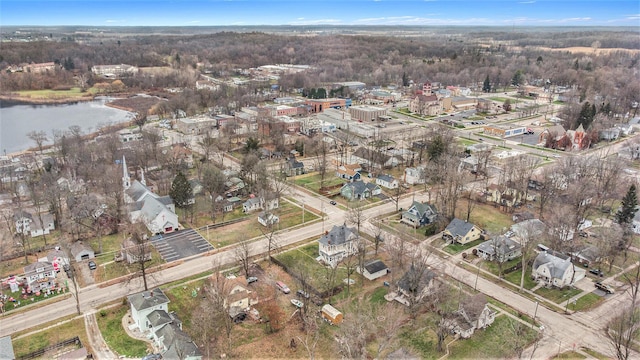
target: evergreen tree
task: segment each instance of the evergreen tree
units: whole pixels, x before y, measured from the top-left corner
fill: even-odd
[[[489,75],[487,75],[484,81],[483,86],[483,92],[490,92],[491,90],[491,86],[490,82]]]
[[[407,75],[405,71],[404,73],[403,71],[402,80],[403,87],[408,87],[409,85],[409,80]]]
[[[517,70],[514,75],[512,79],[512,85],[517,86],[522,85],[524,82],[524,72],[523,74],[522,70]]]
[[[635,216],[637,204],[637,200],[636,187],[633,183],[626,194],[622,200],[622,205],[616,214],[616,221],[620,224],[630,224]]]
[[[596,114],[596,109],[595,105],[591,105],[588,101],[583,104],[577,123],[577,126],[582,125],[585,130],[589,129],[589,128],[593,121]]]
[[[511,103],[511,99],[507,98],[505,100],[503,104],[503,109],[507,112],[511,111],[512,107]]]
[[[189,205],[189,201],[193,196],[192,192],[192,188],[185,175],[180,171],[179,171],[172,183],[171,189],[169,194],[172,199],[177,207],[183,208]]]

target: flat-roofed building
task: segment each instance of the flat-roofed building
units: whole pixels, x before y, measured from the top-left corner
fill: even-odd
[[[522,135],[526,132],[526,127],[522,126],[493,125],[488,125],[484,127],[484,133],[488,135],[502,137],[500,138],[505,138],[513,136]]]
[[[358,120],[364,122],[368,122],[377,120],[381,116],[387,116],[387,109],[379,107],[364,105],[359,105],[357,106],[353,106],[349,108],[349,113],[354,120]]]
[[[330,108],[337,109],[347,108],[351,103],[351,99],[331,98],[326,99],[308,99],[305,101],[305,105],[310,106],[310,113],[320,113]]]

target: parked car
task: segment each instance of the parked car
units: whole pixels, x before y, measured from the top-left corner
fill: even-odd
[[[602,277],[604,276],[604,273],[599,269],[597,269],[593,268],[589,270],[589,272],[595,275]]]
[[[91,270],[95,270],[97,267],[96,263],[93,261],[89,261],[88,264],[89,269]]]
[[[613,294],[615,291],[612,287],[606,284],[604,284],[600,282],[597,282],[594,284],[596,288],[601,290],[608,294]]]
[[[290,290],[287,285],[280,281],[277,281],[275,284],[277,289],[281,291],[286,294],[289,294],[290,292]]]
[[[307,299],[311,296],[308,293],[301,289],[299,289],[298,291],[297,289],[296,295],[300,297],[303,297]]]
[[[330,202],[331,205],[335,205],[338,203],[336,201],[332,200]]]
[[[256,277],[248,277],[247,280],[247,284],[250,284],[258,281],[258,278]]]

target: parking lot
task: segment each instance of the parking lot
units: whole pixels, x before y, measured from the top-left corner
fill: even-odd
[[[189,229],[171,233],[170,234],[158,235],[151,238],[151,242],[166,262],[170,262],[209,251],[215,249],[210,243],[194,230]]]

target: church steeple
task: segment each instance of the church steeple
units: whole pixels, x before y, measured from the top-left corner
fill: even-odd
[[[128,168],[127,168],[125,156],[123,155],[122,161],[123,169],[123,175],[122,179],[124,191],[130,188],[131,184],[131,180],[128,172]]]

